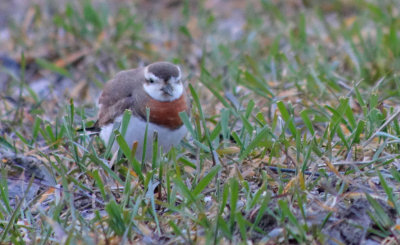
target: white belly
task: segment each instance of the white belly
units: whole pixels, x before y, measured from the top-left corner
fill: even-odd
[[[146,151],[146,161],[150,161],[152,159],[153,143],[153,135],[156,130],[158,133],[158,146],[162,148],[164,153],[168,152],[172,146],[176,146],[182,139],[186,135],[187,129],[183,124],[180,128],[173,130],[169,129],[165,127],[159,126],[153,123],[149,123],[148,126],[147,142]],[[136,140],[138,142],[138,146],[136,152],[136,156],[137,160],[141,161],[143,152],[143,145],[145,132],[147,123],[143,119],[132,116],[129,122],[129,124],[124,138],[129,146],[131,147]],[[107,145],[113,129],[113,122],[103,127],[100,133],[100,137],[104,140],[105,144]],[[120,146],[115,141],[112,148],[112,152],[116,152]],[[122,122],[122,115],[116,118],[115,122]]]

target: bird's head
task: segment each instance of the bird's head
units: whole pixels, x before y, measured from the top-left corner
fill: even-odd
[[[149,65],[144,68],[144,74],[145,80],[143,84],[143,88],[148,95],[154,99],[160,101],[172,101],[180,98],[183,92],[184,88],[181,79],[181,71],[179,67],[171,63],[167,62],[157,62]]]

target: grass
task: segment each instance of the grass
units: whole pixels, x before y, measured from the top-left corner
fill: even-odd
[[[11,34],[2,51],[19,65],[19,70],[0,61],[0,70],[10,75],[0,96],[0,149],[33,156],[41,160],[56,184],[52,186],[41,185],[21,173],[16,178],[4,159],[0,184],[0,243],[35,244],[60,243],[108,244],[115,243],[245,243],[250,242],[272,244],[324,244],[335,239],[345,244],[349,242],[340,229],[350,234],[362,230],[364,240],[399,242],[400,194],[399,153],[400,145],[400,126],[398,120],[400,55],[400,4],[396,1],[315,1],[311,0],[285,3],[264,0],[247,2],[187,1],[171,6],[154,3],[152,13],[146,3],[108,3],[88,0],[70,2],[59,6],[35,4],[25,6],[21,13],[27,13],[22,21],[10,21],[6,27]],[[93,125],[96,116],[95,103],[103,84],[120,70],[139,66],[157,60],[168,60],[180,64],[189,83],[188,90],[192,99],[192,115],[182,113],[181,117],[189,132],[187,139],[165,156],[158,154],[149,164],[134,158],[134,153],[123,138],[129,118],[129,110],[124,115],[121,131],[115,130],[115,140],[122,148],[115,157],[110,154],[111,143],[105,147],[98,137],[80,133],[76,129]],[[33,199],[28,199],[29,187],[21,198],[12,197],[10,184],[17,182],[26,177],[26,186],[40,186]],[[37,88],[38,78],[44,78],[45,87]],[[365,201],[363,207],[353,212],[359,200]],[[349,224],[349,228],[341,228],[343,224]]]

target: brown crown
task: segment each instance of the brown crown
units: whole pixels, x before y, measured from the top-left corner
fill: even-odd
[[[167,81],[172,77],[178,77],[180,76],[180,72],[177,66],[171,63],[167,62],[157,62],[148,66],[148,72],[152,73],[153,74],[159,78],[165,81]]]

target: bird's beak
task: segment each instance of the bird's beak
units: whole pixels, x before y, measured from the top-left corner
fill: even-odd
[[[162,91],[167,94],[171,96],[173,95],[173,86],[172,88],[171,84],[167,83],[164,87],[161,88]]]

